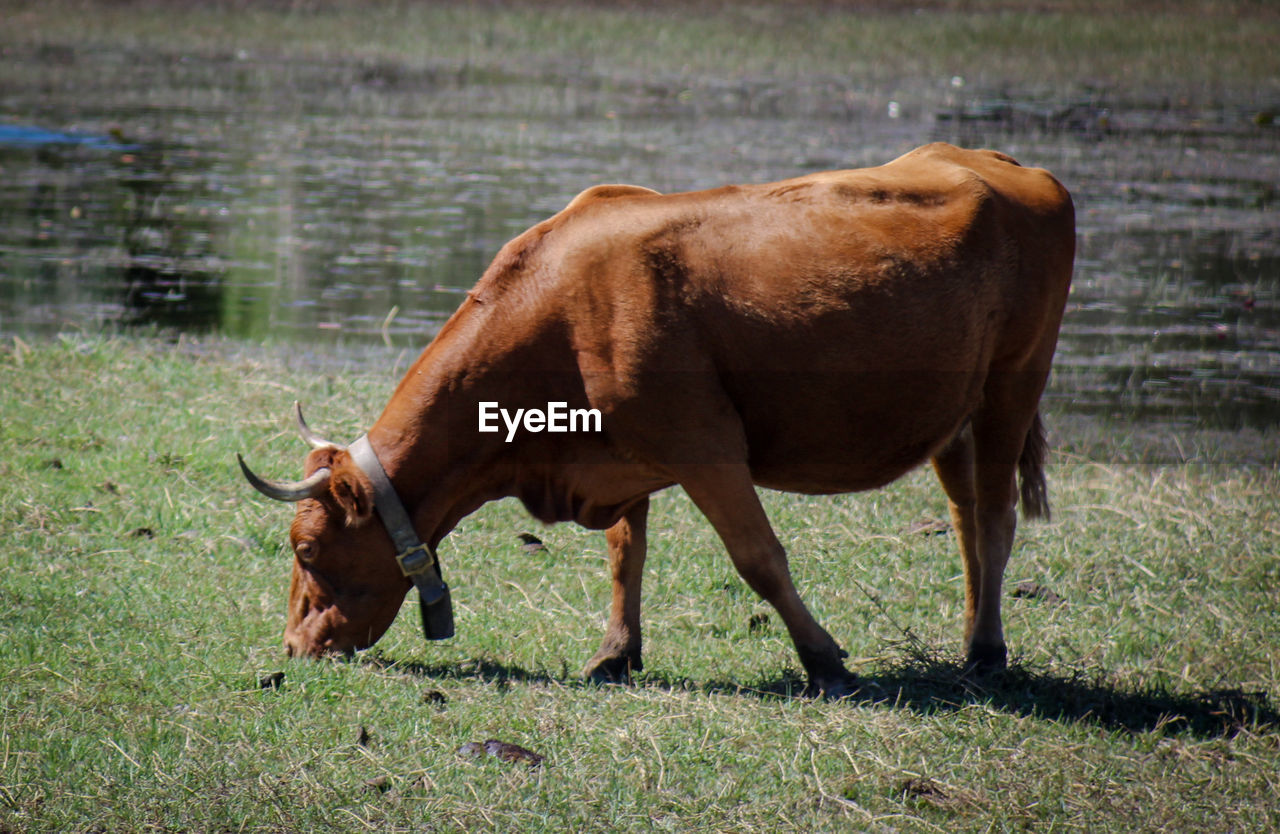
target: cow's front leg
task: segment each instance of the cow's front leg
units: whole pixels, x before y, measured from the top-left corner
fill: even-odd
[[[627,681],[631,672],[643,669],[641,653],[642,647],[640,618],[642,572],[646,556],[646,530],[649,499],[645,497],[639,501],[617,522],[607,530],[606,535],[613,586],[611,612],[603,643],[584,670],[585,676],[597,681]]]
[[[726,547],[737,570],[750,587],[774,607],[786,625],[809,679],[811,692],[831,698],[845,697],[857,690],[856,678],[845,669],[842,661],[847,655],[813,617],[803,602],[791,579],[785,551],[774,533],[754,488],[748,467],[744,464],[691,466],[682,476],[681,484],[694,502],[713,525]]]

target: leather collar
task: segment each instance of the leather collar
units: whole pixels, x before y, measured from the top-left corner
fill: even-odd
[[[397,562],[403,574],[410,579],[418,590],[421,601],[424,633],[428,640],[446,639],[454,635],[451,598],[447,584],[442,581],[438,560],[435,553],[419,538],[410,518],[365,434],[347,447],[352,459],[370,480],[374,489],[374,507],[395,546]]]

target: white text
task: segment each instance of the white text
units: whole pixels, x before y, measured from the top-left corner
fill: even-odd
[[[507,431],[505,441],[511,443],[521,425],[526,431],[536,433],[544,431],[552,433],[577,432],[602,432],[602,417],[599,409],[570,409],[566,402],[548,402],[545,410],[536,408],[516,409],[514,414],[501,406],[495,401],[481,401],[479,405],[478,430],[483,433],[495,433],[500,431],[499,418]]]

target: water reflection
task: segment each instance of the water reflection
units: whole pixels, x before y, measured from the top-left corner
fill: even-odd
[[[8,98],[15,111],[48,114],[47,128],[0,125],[0,336],[106,325],[215,330],[241,339],[315,342],[331,348],[389,340],[406,349],[423,346],[505,240],[557,210],[587,184],[628,181],[668,191],[778,178],[815,169],[876,164],[933,137],[997,148],[1057,172],[1076,196],[1080,237],[1078,266],[1049,396],[1059,410],[1236,427],[1280,425],[1280,231],[1274,224],[1274,163],[1280,132],[1222,111],[1184,120],[1119,102],[959,104],[931,112],[900,95],[893,110],[858,91],[809,88],[795,95],[751,85],[700,90],[655,85],[577,87],[570,81],[412,72],[391,67],[300,65],[262,67],[183,59],[181,73],[146,73],[149,98],[92,101],[70,84],[58,102],[36,83]],[[92,72],[93,55],[62,70]]]
[[[219,252],[219,239],[226,225],[228,210],[212,203],[195,189],[187,190],[178,186],[183,177],[196,184],[205,181],[198,154],[140,150],[121,157],[123,168],[119,181],[118,226],[126,264],[119,270],[125,310],[121,319],[128,325],[146,324],[187,331],[210,331],[220,328],[225,273]],[[176,170],[175,158],[187,163]]]
[[[1123,236],[1106,235],[1111,251],[1127,256],[1122,262],[1085,264],[1078,273],[1055,364],[1055,393],[1062,409],[1139,420],[1157,418],[1229,428],[1275,426],[1280,408],[1280,311],[1276,291],[1280,257],[1241,246],[1240,236],[1226,230],[1192,235],[1148,233]]]
[[[0,170],[18,172],[17,183],[6,177],[3,257],[3,303],[0,307],[0,328],[16,331],[49,331],[108,323],[157,325],[191,331],[218,329],[224,275],[217,243],[227,214],[208,205],[188,183],[202,182],[198,155],[146,148],[108,136],[54,131],[10,125],[0,133]]]

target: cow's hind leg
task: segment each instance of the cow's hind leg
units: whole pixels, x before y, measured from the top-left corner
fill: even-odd
[[[646,530],[649,499],[645,497],[637,502],[620,520],[607,530],[606,535],[613,586],[610,617],[602,645],[586,666],[583,675],[597,681],[627,681],[631,672],[642,670],[642,645],[640,620],[642,572],[646,556]]]
[[[844,667],[842,660],[847,655],[813,617],[801,599],[791,579],[785,551],[777,539],[755,491],[748,467],[744,464],[707,464],[687,467],[678,477],[680,483],[720,536],[738,572],[751,588],[774,607],[787,627],[801,661],[809,677],[811,691],[830,697],[843,697],[856,691],[856,680]]]
[[[982,590],[982,564],[977,543],[976,498],[974,444],[971,427],[967,423],[945,448],[933,458],[933,466],[948,498],[952,525],[956,533],[963,562],[965,583],[965,610],[964,615],[966,648],[970,645]]]
[[[1001,605],[1003,578],[1012,547],[1016,527],[1017,481],[1018,463],[1030,438],[1040,430],[1035,411],[1018,413],[1017,403],[1029,400],[1034,406],[1035,398],[1017,397],[1017,389],[1001,391],[989,386],[983,412],[974,416],[970,430],[963,431],[933,461],[948,495],[964,561],[966,578],[966,626],[967,668],[982,673],[1003,669],[1006,665],[1007,651],[1003,630]]]

